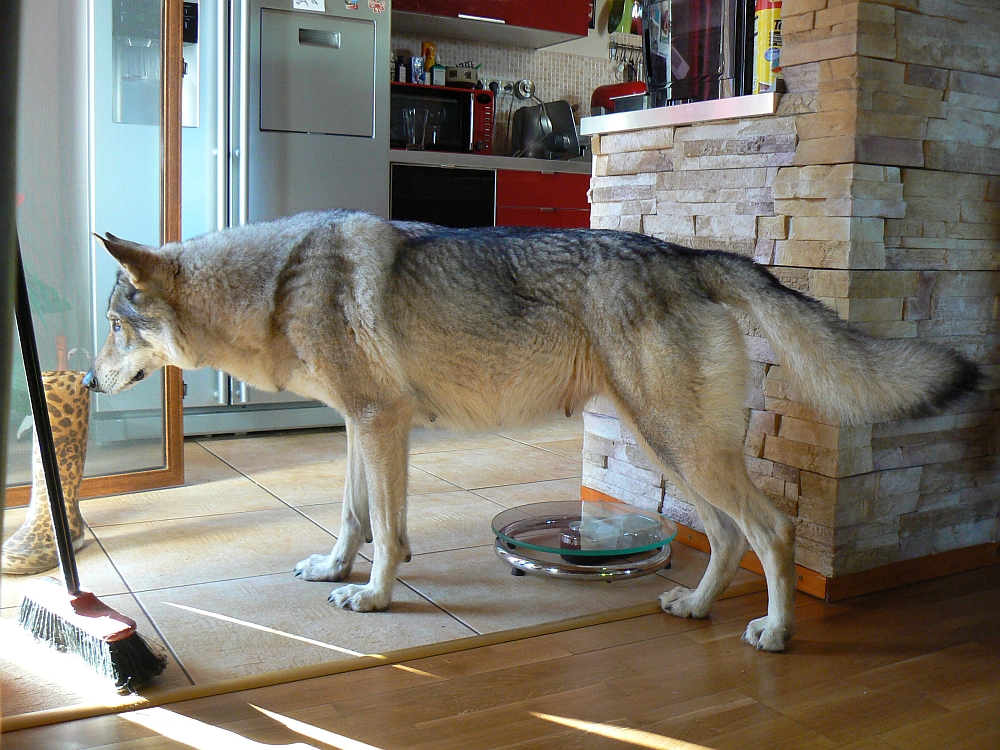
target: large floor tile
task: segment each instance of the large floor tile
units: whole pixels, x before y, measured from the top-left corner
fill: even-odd
[[[577,477],[566,479],[551,480],[474,489],[474,493],[509,508],[524,505],[545,502],[568,501],[576,501],[580,499],[581,480]]]
[[[582,467],[583,437],[565,440],[541,442],[534,445],[540,448],[561,455],[579,462]]]
[[[485,449],[457,450],[444,453],[433,453],[411,456],[411,464],[438,477],[466,489],[473,489],[581,476],[582,467],[579,462],[527,445],[515,444],[502,450]]]
[[[252,511],[284,509],[285,504],[247,478],[234,472],[234,477],[195,485],[84,500],[81,504],[81,510],[88,524],[93,527],[214,515],[237,513]]]
[[[326,600],[335,583],[303,581],[287,573],[140,593],[139,597],[196,683],[209,683],[229,678],[383,652],[472,635],[471,631],[405,587],[397,584],[388,612],[356,613],[339,609]],[[349,581],[362,582],[368,578],[368,563],[360,562]],[[240,622],[225,621],[171,605],[180,605],[231,618]]]
[[[193,439],[186,439],[184,443],[185,480],[184,484],[188,486],[228,479],[240,476],[240,474],[228,464]]]
[[[488,433],[464,433],[438,428],[417,427],[410,432],[409,446],[411,455],[481,448],[502,449],[511,442],[499,435]]]
[[[319,549],[332,547],[334,541],[332,536],[294,510],[287,509],[260,511],[100,527],[95,532],[117,567],[124,571],[133,591],[217,581],[283,572],[290,574],[296,562]]]
[[[126,593],[128,588],[117,570],[89,530],[85,530],[86,543],[84,547],[76,553],[77,567],[82,584],[101,597],[110,595]],[[0,585],[0,604],[3,608],[18,607],[27,589],[36,578],[51,576],[63,580],[58,567],[34,576],[24,576],[4,575]],[[4,540],[17,531],[27,514],[27,508],[16,508],[5,510],[3,536]]]
[[[247,474],[269,468],[333,460],[346,455],[346,436],[343,428],[326,428],[326,429],[295,432],[271,433],[242,437],[199,440],[199,444],[237,470]]]
[[[593,582],[559,580],[536,576],[512,576],[510,567],[498,559],[491,546],[486,546],[415,556],[409,564],[401,567],[400,578],[444,609],[479,632],[492,632],[558,620],[652,601],[665,589],[663,578],[653,575],[627,581]]]
[[[494,538],[491,529],[491,522],[494,516],[503,511],[503,507],[463,490],[412,496],[408,497],[407,528],[413,555],[490,544]],[[301,511],[333,534],[340,535],[342,503],[324,505],[302,506]],[[360,552],[370,559],[374,548],[371,544],[365,544]]]
[[[530,444],[539,444],[552,441],[561,441],[575,439],[583,439],[584,427],[581,414],[576,414],[568,419],[562,415],[555,415],[545,422],[534,427],[520,430],[500,430],[499,434],[517,441]]]
[[[11,716],[29,712],[81,704],[103,703],[109,705],[118,705],[126,699],[118,696],[112,683],[99,675],[81,659],[58,651],[35,641],[17,625],[12,612],[6,612],[0,623],[0,679],[2,686],[4,716]],[[164,690],[188,686],[190,682],[164,644],[136,600],[130,595],[101,597],[104,603],[135,621],[139,633],[149,644],[152,650],[167,657],[167,669],[142,690],[143,695],[152,696]]]
[[[303,506],[340,501],[343,496],[347,467],[345,458],[317,463],[274,468],[247,473],[253,480],[291,506]],[[411,495],[459,489],[454,485],[416,468],[410,467],[408,474],[408,490]]]

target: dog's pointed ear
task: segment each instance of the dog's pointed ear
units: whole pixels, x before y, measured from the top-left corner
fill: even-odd
[[[166,257],[154,248],[118,238],[110,233],[106,233],[106,237],[94,235],[99,242],[109,253],[127,272],[133,285],[140,290],[148,290],[155,286],[160,287],[164,292],[173,282],[175,260]]]

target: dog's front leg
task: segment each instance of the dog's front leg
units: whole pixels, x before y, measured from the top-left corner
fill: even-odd
[[[369,501],[363,454],[355,427],[351,419],[346,419],[347,453],[347,470],[343,500],[341,529],[338,541],[329,555],[315,554],[295,565],[295,575],[311,581],[341,581],[349,576],[357,553],[363,543],[372,541],[372,533],[369,515]]]
[[[406,531],[406,505],[408,441],[412,415],[409,406],[398,406],[354,422],[357,441],[363,455],[369,502],[369,514],[374,544],[374,554],[370,579],[366,586],[351,584],[334,590],[329,597],[330,601],[341,607],[358,611],[385,610],[389,605],[398,565],[410,554]]]

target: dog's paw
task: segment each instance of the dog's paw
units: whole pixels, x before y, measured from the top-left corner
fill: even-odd
[[[295,575],[309,581],[341,581],[351,573],[352,564],[333,555],[314,554],[296,564],[294,570]]]
[[[784,650],[786,642],[792,637],[791,629],[777,625],[771,625],[769,616],[765,616],[751,621],[748,625],[742,639],[746,643],[760,650],[771,652],[780,652]]]
[[[368,585],[349,584],[333,590],[328,598],[330,602],[341,608],[360,612],[383,611],[388,608],[390,601],[390,594],[379,595]]]
[[[659,596],[658,600],[662,609],[666,612],[675,616],[681,617],[702,618],[707,617],[709,608],[698,601],[694,591],[685,587],[679,586]]]

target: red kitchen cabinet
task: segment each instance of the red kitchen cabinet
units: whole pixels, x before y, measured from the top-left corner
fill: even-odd
[[[588,32],[590,14],[592,6],[590,0],[565,0],[549,3],[532,0],[394,0],[392,10],[455,18],[461,15],[500,20],[507,25],[586,36]]]
[[[496,226],[529,226],[559,228],[590,228],[590,212],[587,193],[590,183],[590,174],[564,173],[547,174],[538,172],[507,170],[498,170],[496,178]]]

